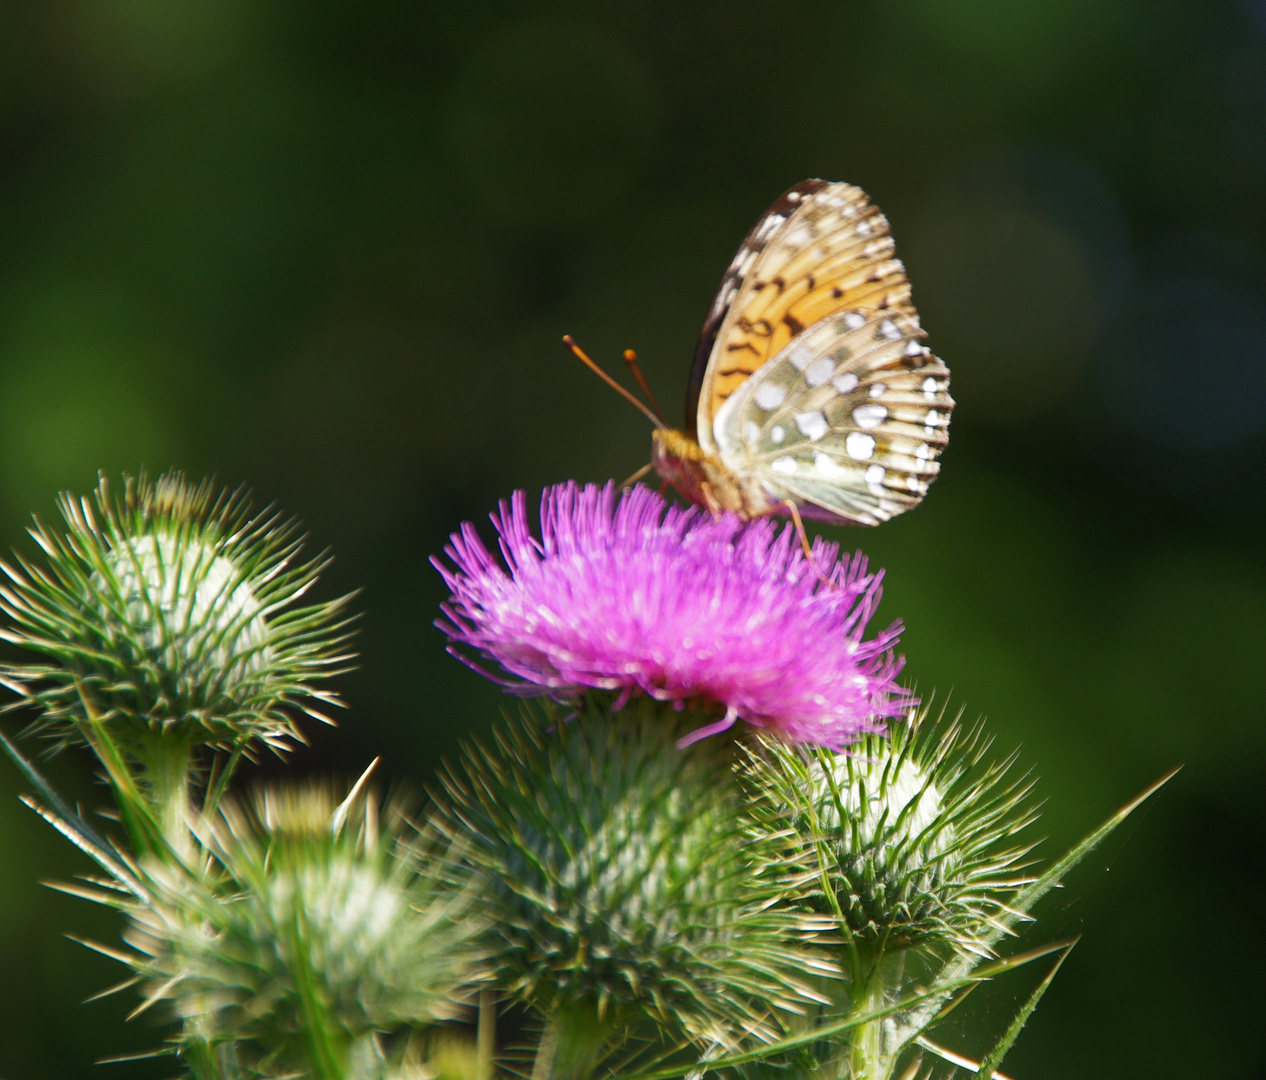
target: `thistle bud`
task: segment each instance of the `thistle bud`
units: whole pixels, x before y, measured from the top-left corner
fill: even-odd
[[[181,1023],[175,1046],[191,1063],[208,1054],[231,1054],[236,1071],[213,1075],[386,1077],[396,1072],[379,1039],[380,1033],[419,1029],[467,1015],[472,987],[484,978],[478,941],[484,926],[472,907],[472,892],[453,883],[446,853],[411,827],[400,806],[389,806],[381,824],[376,799],[353,796],[339,806],[329,786],[263,788],[250,803],[226,801],[216,819],[198,822],[196,831],[210,871],[196,876],[169,865],[146,867],[148,898],[127,907],[132,920],[125,935],[151,1004],[165,1002]]]
[[[472,747],[445,779],[448,831],[466,844],[486,877],[495,937],[490,948],[504,988],[542,1013],[560,1048],[553,1069],[558,1076],[583,1075],[592,1062],[578,1046],[593,1051],[611,1033],[648,1019],[675,1042],[683,1038],[708,1046],[734,1047],[749,1035],[769,1039],[779,1024],[768,1003],[793,1011],[816,997],[805,980],[831,966],[795,940],[803,919],[778,903],[785,890],[770,878],[774,849],[750,844],[730,763],[731,742],[714,738],[680,750],[676,739],[701,719],[646,698],[636,698],[615,715],[591,698],[578,716],[547,706],[526,709],[521,721],[498,730],[493,747]]]
[[[1026,779],[1008,780],[1015,756],[997,764],[983,764],[990,743],[979,724],[967,730],[958,722],[939,723],[922,708],[904,725],[894,725],[890,737],[866,736],[844,754],[802,750],[767,740],[745,770],[764,797],[759,800],[769,829],[784,829],[789,821],[800,840],[807,881],[815,882],[814,909],[840,917],[850,941],[886,952],[941,943],[969,952],[983,952],[1009,897],[1028,880],[1018,875],[1029,846],[1014,846],[1013,838],[1036,817],[1026,800],[1031,786]]]
[[[346,598],[306,607],[292,606],[315,581],[324,561],[302,561],[295,526],[270,513],[255,516],[242,493],[218,493],[208,482],[193,485],[176,472],[155,480],[125,477],[121,498],[113,496],[103,477],[91,502],[65,493],[59,498],[65,533],[37,522],[31,532],[47,559],[42,567],[16,555],[14,565],[0,563],[10,582],[0,592],[0,606],[12,622],[0,637],[44,658],[0,667],[0,678],[38,711],[34,725],[62,742],[94,741],[92,732],[103,732],[126,754],[139,754],[160,735],[186,743],[242,747],[257,741],[281,750],[295,736],[294,706],[320,717],[309,703],[337,704],[337,698],[315,684],[346,666]]]

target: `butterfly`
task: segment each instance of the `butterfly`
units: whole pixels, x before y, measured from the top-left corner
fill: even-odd
[[[773,203],[739,247],[708,313],[694,358],[687,398],[685,430],[675,430],[638,403],[654,422],[651,466],[687,499],[717,513],[732,511],[745,518],[781,513],[841,524],[875,525],[917,505],[936,476],[952,409],[948,367],[920,342],[925,337],[885,218],[859,187],[811,178],[792,187]],[[625,354],[644,391],[650,396],[631,352]],[[593,366],[568,337],[572,350]]]

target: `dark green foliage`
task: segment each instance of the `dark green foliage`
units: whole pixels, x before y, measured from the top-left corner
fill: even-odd
[[[804,978],[829,966],[797,941],[804,917],[788,907],[774,907],[787,890],[772,843],[752,842],[732,768],[733,743],[714,738],[679,751],[674,740],[703,720],[643,697],[616,714],[591,701],[568,719],[555,707],[526,708],[522,717],[499,728],[492,746],[471,748],[444,779],[447,821],[453,836],[467,838],[473,858],[485,872],[498,940],[494,948],[504,987],[548,1016],[584,1008],[614,1027],[649,1015],[670,1038],[685,1037],[708,1045],[735,1046],[748,1034],[767,1040],[780,1025],[772,1008],[795,1009],[816,997]]]

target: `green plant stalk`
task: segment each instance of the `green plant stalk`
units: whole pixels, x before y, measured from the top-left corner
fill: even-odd
[[[904,966],[902,956],[890,957],[880,947],[857,951],[857,963],[854,969],[854,986],[858,988],[852,996],[853,1013],[872,1018],[862,1023],[852,1040],[848,1061],[847,1080],[889,1080],[896,1059],[885,1052],[883,1024],[887,1018],[886,1007],[890,1004],[895,990],[899,990]]]
[[[578,1004],[561,1008],[550,1017],[542,1033],[534,1063],[531,1080],[586,1080],[597,1063],[614,1026],[609,1019],[600,1018],[596,1009],[590,1005]]]
[[[193,839],[189,829],[190,811],[190,773],[192,761],[192,746],[189,739],[170,733],[162,733],[149,742],[141,759],[144,778],[147,782],[154,817],[171,854],[186,862],[193,857]]]
[[[346,1073],[346,1049],[340,1045],[341,1041],[331,1029],[330,1019],[308,959],[306,948],[309,937],[301,908],[296,908],[293,925],[289,928],[291,939],[289,943],[294,961],[296,986],[298,990],[304,1037],[313,1080],[343,1080]]]

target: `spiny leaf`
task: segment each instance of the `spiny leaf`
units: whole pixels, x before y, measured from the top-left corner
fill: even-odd
[[[1060,955],[1050,971],[1029,997],[1022,1008],[994,1047],[981,1064],[979,1076],[983,1080],[993,1080],[998,1067],[1032,1014],[1072,949],[1076,944],[1075,938]]]
[[[1064,940],[995,962],[970,974],[954,979],[950,983],[915,993],[880,1009],[818,1026],[808,1031],[767,1044],[756,1050],[699,1063],[701,1072],[714,1071],[758,1060],[850,1031],[867,1024],[904,1012],[970,984],[987,981],[1042,957],[1067,950],[1073,942]],[[621,1080],[668,1080],[681,1075],[681,1068],[648,1071],[621,1077]]]

